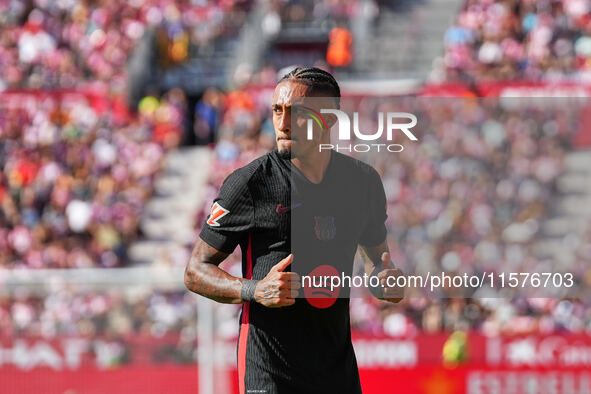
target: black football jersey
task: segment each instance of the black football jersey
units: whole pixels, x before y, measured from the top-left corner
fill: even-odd
[[[248,279],[262,280],[274,265],[293,252],[295,258],[288,269],[306,276],[319,267],[329,265],[340,273],[351,275],[357,245],[374,246],[385,241],[386,198],[380,177],[372,167],[360,161],[333,151],[322,182],[318,184],[311,183],[289,160],[281,158],[276,149],[232,173],[224,182],[200,234],[201,238],[211,246],[225,253],[232,253],[237,245],[241,246],[243,276]],[[361,389],[356,361],[351,340],[348,289],[344,288],[327,303],[319,303],[302,292],[294,305],[281,308],[267,308],[255,302],[243,303],[238,348],[238,369],[240,393],[296,394],[303,393],[360,393]]]

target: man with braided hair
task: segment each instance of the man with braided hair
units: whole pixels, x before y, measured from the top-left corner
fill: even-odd
[[[329,129],[337,122],[334,116],[325,116],[326,133],[314,133],[311,139],[305,138],[298,125],[292,125],[292,111],[299,111],[305,98],[315,97],[323,108],[339,109],[340,89],[332,75],[317,68],[299,67],[284,76],[277,85],[273,96],[272,111],[277,144],[277,149],[259,158],[228,176],[216,198],[185,271],[185,285],[189,290],[221,303],[242,303],[241,324],[238,345],[238,370],[240,393],[296,394],[307,393],[362,393],[351,337],[348,298],[329,298],[317,303],[315,298],[298,298],[302,275],[307,275],[317,267],[329,264],[350,275],[357,246],[361,247],[367,272],[378,277],[382,283],[372,291],[378,298],[393,302],[399,302],[403,294],[400,289],[385,287],[386,278],[402,274],[391,264],[386,241],[386,199],[380,177],[371,166],[331,150],[318,150],[319,143],[330,143]],[[217,267],[237,246],[241,246],[243,278],[236,277]]]

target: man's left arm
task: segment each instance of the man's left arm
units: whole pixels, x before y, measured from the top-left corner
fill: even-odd
[[[377,297],[392,302],[397,303],[403,298],[404,292],[404,288],[400,288],[396,286],[396,278],[403,275],[402,271],[394,266],[391,260],[386,238],[387,234],[387,230],[385,224],[387,217],[387,201],[383,185],[379,174],[372,168],[368,175],[368,219],[363,230],[360,241],[360,249],[362,253],[366,273],[370,276],[377,276],[380,280],[381,288],[373,288],[372,293]]]
[[[404,296],[404,287],[398,287],[396,281],[399,276],[403,276],[403,272],[398,268],[395,267],[391,260],[390,255],[386,241],[385,240],[378,245],[369,247],[360,245],[360,249],[364,262],[365,273],[369,276],[377,276],[380,281],[381,288],[374,289],[372,292],[377,298],[396,303],[400,302]]]

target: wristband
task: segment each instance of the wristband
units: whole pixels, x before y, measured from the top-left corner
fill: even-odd
[[[377,274],[382,271],[382,269],[381,264],[377,266],[376,266],[370,275],[369,289],[370,291],[375,297],[380,299],[383,298],[384,292],[384,290],[380,283],[376,286],[372,286],[371,283],[371,277],[377,277]]]
[[[243,280],[242,283],[241,295],[241,299],[246,302],[254,301],[255,290],[258,283],[258,281],[256,280]]]

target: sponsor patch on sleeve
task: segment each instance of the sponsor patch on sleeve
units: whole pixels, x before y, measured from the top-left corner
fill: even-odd
[[[220,226],[219,220],[223,217],[230,213],[230,211],[224,208],[216,202],[217,203],[214,203],[211,209],[211,212],[206,222],[209,226],[216,227]]]

